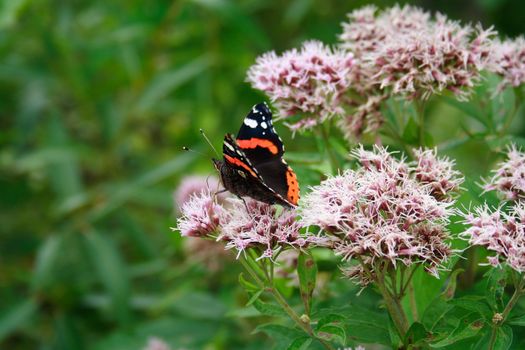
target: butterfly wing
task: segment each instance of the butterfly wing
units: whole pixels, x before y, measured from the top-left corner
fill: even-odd
[[[236,142],[230,134],[226,134],[224,138],[223,145],[223,152],[224,160],[232,167],[242,172],[247,175],[262,181],[262,179],[257,170],[251,163],[245,154],[243,150],[239,148],[238,144]]]
[[[266,103],[260,103],[252,107],[252,108],[244,120],[242,125],[238,133],[236,143],[243,152],[250,163],[267,186],[292,205],[297,205],[299,198],[299,185],[295,174],[282,157],[284,153],[284,146],[282,141],[274,129],[272,121],[272,113]]]

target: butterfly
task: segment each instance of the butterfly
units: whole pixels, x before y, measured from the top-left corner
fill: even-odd
[[[259,201],[270,204],[277,204],[287,207],[295,207],[300,197],[300,192],[296,174],[282,157],[284,153],[284,145],[274,128],[272,122],[272,114],[267,104],[263,102],[253,106],[243,122],[235,140],[231,134],[226,134],[223,143],[223,160],[212,159],[215,167],[219,173],[224,189],[239,197],[247,196]]]

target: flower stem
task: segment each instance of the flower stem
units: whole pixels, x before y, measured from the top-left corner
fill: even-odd
[[[385,276],[382,272],[377,269],[377,274],[376,283],[382,295],[385,302],[385,305],[397,329],[402,340],[408,330],[408,321],[404,311],[401,305],[399,295],[388,290],[385,281]]]
[[[331,344],[330,344],[324,340],[317,337],[311,327],[309,323],[303,322],[299,316],[288,303],[286,300],[278,290],[273,284],[273,281],[268,278],[266,280],[262,280],[252,266],[248,260],[248,258],[242,259],[241,257],[240,261],[243,266],[258,285],[258,286],[271,294],[277,302],[288,315],[296,324],[299,327],[312,338],[318,340],[326,349],[330,350],[334,350]],[[263,268],[264,272],[267,270]],[[269,276],[266,272],[265,275]]]
[[[416,100],[415,103],[415,107],[418,118],[419,126],[419,145],[421,146],[425,146],[425,102],[420,100]]]
[[[336,174],[336,173],[339,168],[338,160],[337,159],[335,154],[334,154],[330,145],[329,139],[329,135],[324,124],[320,125],[321,134],[324,144],[325,144],[325,148],[329,158],[332,171],[332,174]]]
[[[525,278],[521,277],[520,281],[515,283],[515,289],[513,294],[502,313],[500,318],[497,323],[493,321],[493,325],[490,339],[488,349],[493,350],[494,349],[498,328],[503,324],[521,296],[524,294]]]
[[[408,286],[408,290],[410,305],[411,310],[413,319],[416,323],[419,319],[416,300],[415,296],[415,292],[413,284],[413,282],[411,279]]]

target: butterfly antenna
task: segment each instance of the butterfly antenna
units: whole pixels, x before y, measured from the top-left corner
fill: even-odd
[[[206,141],[211,147],[217,156],[219,158],[221,157],[213,145],[208,138],[204,132],[203,128],[199,129],[199,130],[201,134]]]
[[[209,157],[207,155],[201,152],[199,152],[193,149],[191,149],[185,146],[183,146],[182,149],[183,151],[192,152],[205,157]]]

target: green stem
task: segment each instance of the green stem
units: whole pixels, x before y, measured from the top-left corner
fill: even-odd
[[[408,330],[408,320],[401,305],[400,299],[398,295],[391,293],[386,286],[385,281],[385,276],[383,272],[378,269],[376,269],[377,274],[376,283],[382,295],[385,302],[385,305],[397,329],[401,339],[404,339],[405,334]]]
[[[425,133],[425,102],[420,100],[416,100],[415,103],[415,107],[418,118],[419,124],[419,145],[421,146],[425,146],[425,137],[424,139]]]
[[[252,263],[256,263],[253,260],[251,264],[247,259],[241,258],[240,261],[243,266],[254,280],[255,280],[259,287],[272,294],[272,295],[277,302],[288,315],[296,324],[299,327],[311,337],[318,340],[326,349],[331,350],[335,350],[329,343],[324,340],[317,337],[311,327],[309,323],[303,322],[299,316],[288,303],[285,299],[269,279],[267,279],[264,281],[260,279],[256,271],[252,267]],[[265,275],[268,276],[267,270],[264,268],[261,270],[265,271]]]
[[[525,292],[524,288],[525,284],[525,278],[521,277],[520,281],[515,284],[515,289],[513,294],[502,313],[501,312],[501,317],[499,321],[493,325],[492,330],[491,336],[488,349],[493,350],[495,345],[496,338],[499,327],[503,324],[514,307],[519,299],[523,294]]]
[[[320,125],[321,134],[323,141],[325,145],[326,151],[328,154],[329,159],[332,170],[332,174],[336,174],[336,173],[339,168],[338,160],[333,152],[329,142],[329,137],[328,132],[324,124]]]
[[[406,280],[405,284],[403,284],[401,289],[400,292],[400,297],[403,297],[409,285],[418,266],[417,265],[411,269],[409,274]]]
[[[408,292],[410,304],[412,315],[414,321],[418,321],[419,319],[415,294],[413,283],[413,281],[410,281],[409,283]]]

